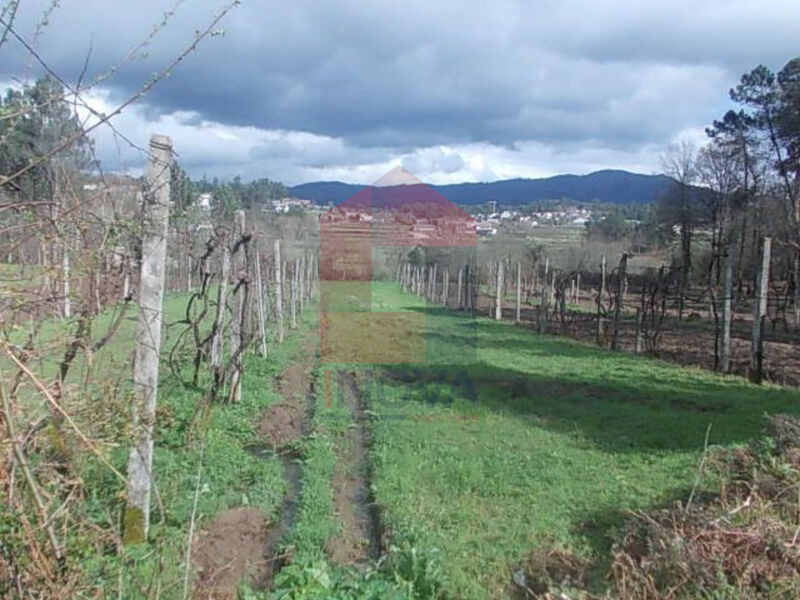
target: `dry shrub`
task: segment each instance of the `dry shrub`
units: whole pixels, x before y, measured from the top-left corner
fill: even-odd
[[[626,600],[674,598],[779,598],[794,599],[800,597],[800,456],[800,421],[788,415],[768,416],[767,435],[746,447],[717,453],[710,462],[722,482],[720,494],[699,505],[681,506],[648,514],[636,512],[615,549],[611,574],[616,597]]]
[[[800,419],[787,415],[768,416],[764,436],[744,447],[717,450],[708,457],[712,478],[720,484],[718,494],[695,494],[692,500],[667,509],[633,513],[614,548],[612,565],[608,577],[611,587],[600,597],[586,590],[586,573],[592,564],[562,549],[546,548],[535,550],[513,574],[514,588],[518,597],[542,600],[588,600],[592,598],[623,600],[666,600],[670,599],[745,600],[766,599],[795,600],[800,597]]]
[[[543,548],[532,551],[525,562],[514,574],[514,582],[518,592],[518,596],[524,598],[536,598],[542,600],[560,600],[564,598],[589,598],[589,596],[577,591],[584,587],[586,570],[590,566],[589,562],[562,548]]]

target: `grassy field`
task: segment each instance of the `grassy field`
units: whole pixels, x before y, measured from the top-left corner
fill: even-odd
[[[799,391],[767,386],[757,387],[742,381],[594,348],[559,338],[540,336],[506,323],[499,323],[423,307],[418,298],[404,294],[391,284],[375,284],[372,301],[388,310],[425,311],[428,363],[388,375],[380,370],[362,374],[361,389],[370,395],[374,421],[374,492],[386,527],[396,535],[411,538],[422,548],[437,549],[451,590],[456,597],[477,598],[503,596],[511,578],[511,570],[531,549],[544,544],[564,548],[595,562],[593,586],[601,588],[615,530],[624,520],[627,510],[660,506],[690,494],[708,430],[710,444],[731,445],[745,442],[760,431],[764,412],[800,412]]]
[[[525,249],[534,243],[542,247],[543,255],[550,259],[550,263],[554,268],[570,271],[578,268],[599,273],[601,256],[606,255],[610,270],[616,265],[623,252],[631,252],[630,243],[624,240],[615,242],[587,239],[585,226],[549,226],[545,225],[515,232],[500,231],[495,237],[479,239],[478,252],[494,256],[504,254],[515,256],[524,256]],[[665,260],[669,262],[670,249],[666,249],[643,254],[635,253],[630,258],[628,264],[628,273],[636,274],[651,268],[658,269]]]
[[[395,284],[374,283],[369,298],[373,311],[414,315],[397,321],[416,331],[382,331],[379,337],[360,331],[364,344],[403,344],[406,337],[424,338],[423,351],[412,365],[340,366],[354,372],[368,408],[365,423],[339,401],[338,379],[333,378],[332,405],[321,392],[314,400],[306,437],[294,444],[300,479],[296,516],[278,547],[291,558],[275,579],[273,591],[240,589],[241,598],[454,598],[475,599],[508,597],[513,573],[533,549],[560,548],[590,561],[589,588],[602,592],[614,542],[630,510],[659,507],[687,497],[696,480],[704,444],[731,446],[747,442],[760,432],[764,413],[800,413],[800,391],[772,386],[754,386],[740,380],[601,349],[556,337],[540,336],[512,324],[429,307],[417,296],[402,293]],[[280,400],[274,381],[301,353],[306,341],[318,335],[316,309],[304,312],[301,325],[280,348],[273,345],[269,359],[248,355],[241,404],[213,406],[205,438],[192,431],[192,417],[203,390],[180,385],[164,362],[155,453],[158,493],[154,503],[152,544],[120,553],[77,534],[66,539],[69,554],[80,561],[85,580],[96,582],[89,596],[182,598],[183,565],[196,488],[198,532],[226,508],[256,506],[270,523],[279,520],[287,483],[278,457],[253,455],[248,448],[259,443],[258,418]],[[366,480],[378,509],[386,546],[382,560],[354,567],[331,560],[329,543],[344,530],[333,481],[352,444],[352,431],[368,431]],[[105,528],[121,508],[120,484],[109,471],[87,456],[80,469],[88,495],[80,506],[84,518]],[[115,379],[129,372],[136,314],[130,312],[116,338],[90,361],[82,357],[69,379],[77,387],[90,370]],[[186,296],[168,297],[165,308],[165,352],[176,339]],[[128,447],[124,444],[126,412],[117,406],[119,431],[109,439],[109,459],[123,471]],[[59,338],[74,322],[46,324],[43,337]],[[111,420],[114,404],[100,411],[102,392],[99,388],[93,415]],[[325,363],[311,372],[318,391],[324,390]],[[45,357],[37,367],[50,373],[57,357]],[[701,476],[700,490],[715,490],[715,480]],[[93,335],[101,335],[112,314],[102,316]],[[14,528],[12,516],[0,511],[0,525]],[[358,311],[349,298],[344,291],[342,307]],[[89,423],[90,415],[78,415],[79,422]],[[196,482],[202,455],[201,486]]]

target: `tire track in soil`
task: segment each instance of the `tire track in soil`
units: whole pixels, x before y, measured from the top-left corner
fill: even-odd
[[[326,549],[333,562],[344,565],[363,563],[380,558],[383,547],[383,535],[379,511],[370,485],[372,474],[367,454],[372,442],[364,396],[360,393],[354,374],[342,371],[338,373],[338,385],[341,397],[348,409],[353,423],[347,430],[342,441],[337,441],[337,461],[333,478],[333,489],[334,507],[341,522],[341,531],[328,542]]]
[[[197,539],[193,553],[196,572],[194,599],[235,599],[237,586],[248,573],[251,586],[264,590],[270,589],[274,576],[286,562],[286,557],[278,554],[279,545],[296,520],[301,485],[301,471],[297,449],[291,445],[308,435],[315,404],[315,386],[311,372],[316,360],[316,344],[312,338],[303,345],[302,360],[293,362],[277,380],[278,393],[282,400],[265,411],[260,419],[258,431],[262,441],[245,448],[254,456],[265,459],[277,457],[282,464],[286,493],[280,507],[277,520],[270,523],[262,511],[254,507],[238,507],[220,513]]]

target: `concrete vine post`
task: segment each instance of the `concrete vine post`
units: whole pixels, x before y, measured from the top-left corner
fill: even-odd
[[[597,314],[596,333],[596,342],[598,345],[602,345],[604,341],[605,331],[605,324],[602,312],[602,306],[603,300],[606,290],[606,258],[604,254],[601,259],[600,272],[600,283],[596,303]]]
[[[764,357],[763,342],[764,320],[767,310],[767,300],[771,253],[771,237],[762,237],[760,243],[759,261],[757,265],[753,325],[751,359],[751,378],[754,383],[761,383],[763,379],[763,361]]]
[[[63,317],[67,318],[71,317],[71,301],[70,278],[70,252],[66,242],[63,249],[62,260],[63,308]]]
[[[217,291],[217,304],[210,351],[210,365],[213,372],[217,378],[221,368],[222,362],[222,334],[224,326],[228,283],[230,271],[230,252],[227,239],[223,239],[221,246],[222,255],[221,258],[221,267],[220,282]]]
[[[127,472],[126,505],[124,519],[123,544],[133,544],[146,541],[150,524],[149,512],[152,482],[153,435],[156,408],[160,355],[170,193],[170,167],[172,159],[171,139],[166,136],[154,134],[150,140],[150,160],[147,173],[147,185],[143,208],[142,255],[139,289],[139,314],[133,378],[134,403],[133,412],[133,430],[137,440],[130,451]]]
[[[611,344],[612,349],[617,350],[619,346],[619,329],[623,305],[627,279],[626,274],[628,257],[627,253],[623,253],[619,263],[616,294],[615,304],[614,325],[614,329]]]
[[[282,344],[284,340],[283,304],[283,289],[282,266],[280,240],[275,239],[274,244],[275,278],[276,290],[275,295],[276,317],[278,329],[278,342]]]
[[[457,289],[457,309],[462,310],[464,306],[463,300],[463,280],[464,266],[458,270]]]
[[[643,320],[644,314],[642,308],[636,308],[636,320],[635,343],[635,356],[641,354],[643,341],[642,337],[643,333]]]
[[[469,310],[472,308],[470,279],[471,275],[470,270],[470,266],[468,263],[464,268],[464,288],[463,292],[464,298],[464,310]]]
[[[305,264],[306,260],[305,251],[300,260],[298,272],[297,277],[299,289],[299,293],[300,309],[301,313],[305,308],[306,302],[306,295],[305,276],[306,268]]]
[[[521,320],[521,262],[517,260],[516,281],[516,307],[515,320],[518,324]]]
[[[546,257],[545,260],[543,277],[542,284],[542,288],[548,288],[549,282],[549,257]],[[549,291],[545,289],[544,296],[542,297],[546,299],[546,295]]]
[[[541,294],[540,304],[538,314],[538,329],[540,334],[543,334],[547,332],[549,313],[549,299],[548,294],[549,290],[549,286],[546,275],[542,282],[540,294]],[[547,272],[547,262],[544,270]]]
[[[241,393],[243,339],[243,320],[245,312],[247,277],[247,268],[245,256],[245,242],[242,241],[245,235],[245,214],[244,210],[237,210],[234,216],[234,243],[239,246],[233,257],[233,265],[235,286],[236,290],[230,339],[232,365],[230,385],[229,401],[233,403],[238,402],[241,398]]]
[[[310,303],[313,297],[314,293],[314,288],[316,279],[315,276],[315,256],[312,252],[309,258],[308,263],[308,272],[307,276],[308,282],[306,287],[307,293],[307,303]]]
[[[794,323],[796,329],[800,329],[800,248],[794,258],[793,265],[793,278],[794,282],[793,299]]]
[[[260,252],[256,251],[256,262],[255,269],[256,273],[257,301],[257,312],[259,332],[259,354],[263,357],[267,357],[266,337],[264,296],[262,279],[260,257]]]
[[[733,268],[734,251],[730,243],[726,247],[724,258],[723,267],[723,279],[721,329],[721,337],[720,359],[719,368],[721,372],[726,373],[730,370],[730,360],[731,356],[730,352],[731,332],[732,304]]]
[[[502,316],[502,295],[504,286],[503,273],[503,261],[499,260],[497,263],[496,284],[496,293],[495,316],[495,320],[501,320]]]
[[[291,329],[295,329],[297,326],[297,304],[298,288],[297,284],[298,276],[298,259],[294,260],[290,285],[290,303]]]

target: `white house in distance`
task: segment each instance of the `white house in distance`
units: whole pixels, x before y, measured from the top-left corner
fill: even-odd
[[[274,212],[281,213],[288,213],[290,209],[294,207],[302,209],[307,209],[311,208],[312,203],[310,200],[290,197],[286,197],[275,200],[271,200],[265,205],[264,210],[266,210],[269,206]]]
[[[197,207],[207,211],[210,211],[213,200],[213,195],[210,193],[202,193],[198,195],[196,203]]]

